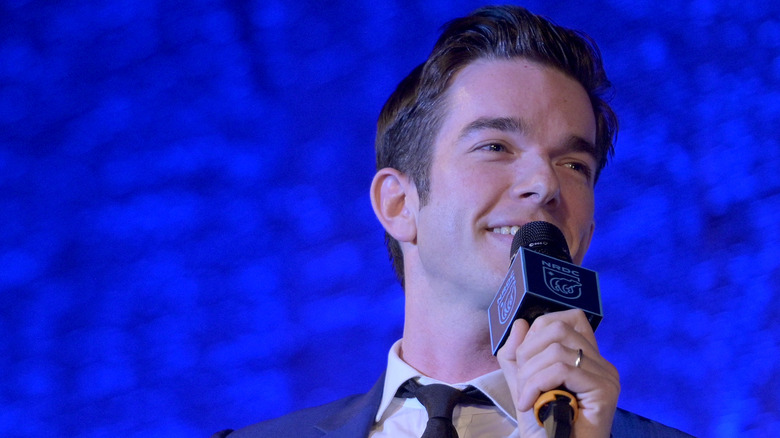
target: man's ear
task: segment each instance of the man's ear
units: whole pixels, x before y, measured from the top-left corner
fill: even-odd
[[[394,168],[383,168],[376,172],[372,182],[370,192],[371,201],[374,212],[388,234],[400,242],[413,242],[416,238],[416,214],[418,206],[418,201],[416,188],[406,175]]]

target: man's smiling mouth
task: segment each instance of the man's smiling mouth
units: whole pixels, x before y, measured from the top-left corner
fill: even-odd
[[[520,228],[520,226],[515,225],[513,226],[508,226],[496,227],[492,229],[493,234],[494,233],[501,234],[508,234],[514,236],[516,233]]]

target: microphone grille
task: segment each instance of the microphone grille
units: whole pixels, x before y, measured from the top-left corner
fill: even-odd
[[[517,232],[514,237],[511,250],[511,258],[513,258],[521,246],[522,247],[571,263],[572,261],[567,243],[563,234],[558,227],[548,222],[542,221],[534,221],[523,225]]]

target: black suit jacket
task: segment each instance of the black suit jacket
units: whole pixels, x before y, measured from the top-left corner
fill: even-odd
[[[216,433],[211,438],[326,438],[367,438],[380,404],[382,395],[384,380],[384,376],[379,379],[368,393],[348,397],[320,406],[296,411],[278,418],[255,424],[235,431],[227,430]],[[691,437],[688,434],[618,408],[613,423],[611,434],[613,438],[656,438]]]

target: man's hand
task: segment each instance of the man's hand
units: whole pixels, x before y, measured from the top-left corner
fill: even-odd
[[[544,429],[538,424],[533,411],[533,404],[542,393],[563,386],[576,395],[579,408],[578,417],[572,428],[572,438],[609,437],[620,388],[619,375],[615,367],[600,355],[593,331],[583,312],[578,309],[547,314],[536,319],[531,327],[522,318],[515,321],[505,345],[499,350],[497,357],[512,394],[515,405],[520,437],[546,437]],[[584,351],[579,368],[575,366],[579,348]]]

